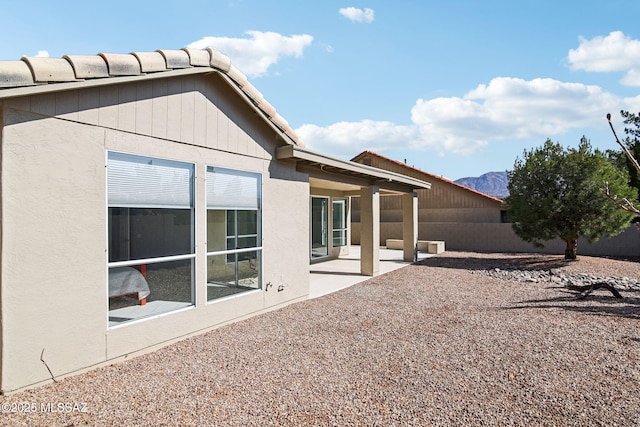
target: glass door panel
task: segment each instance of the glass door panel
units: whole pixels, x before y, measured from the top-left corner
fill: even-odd
[[[333,239],[333,247],[337,247],[346,246],[347,242],[347,199],[334,199],[332,204],[333,208],[333,222],[332,226],[333,232],[332,231]]]
[[[320,197],[311,197],[311,259],[328,256],[328,207],[329,199]]]

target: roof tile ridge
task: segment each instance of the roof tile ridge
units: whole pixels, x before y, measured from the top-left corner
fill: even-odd
[[[107,79],[113,77],[127,77],[144,76],[148,74],[159,74],[179,69],[195,67],[208,67],[226,75],[229,79],[265,117],[269,121],[281,131],[296,145],[305,146],[301,138],[289,124],[265,98],[261,92],[252,84],[244,73],[234,65],[229,57],[213,47],[198,49],[187,47],[175,50],[136,51],[128,53],[117,53],[101,52],[95,55],[66,55],[61,58],[24,57],[19,61],[5,61],[0,71],[0,89],[21,87],[63,82],[75,82],[87,79]]]
[[[141,65],[138,58],[130,53],[123,54],[121,53],[110,53],[102,52],[97,55],[102,57],[107,64],[109,75],[109,77],[128,76],[134,76],[143,74],[141,69]]]
[[[27,64],[32,74],[34,83],[63,82],[73,82],[78,80],[70,62],[64,58],[34,57],[24,56],[20,59]]]

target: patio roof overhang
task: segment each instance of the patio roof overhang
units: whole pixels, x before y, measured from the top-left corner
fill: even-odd
[[[295,161],[297,170],[309,174],[311,185],[323,188],[338,188],[348,193],[359,196],[361,187],[375,186],[379,187],[381,194],[392,194],[411,193],[419,189],[431,189],[431,184],[425,181],[358,163],[339,159],[298,146],[288,145],[277,148],[276,159]]]

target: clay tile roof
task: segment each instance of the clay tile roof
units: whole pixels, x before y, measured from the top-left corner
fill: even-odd
[[[216,70],[228,78],[255,108],[261,111],[266,119],[282,133],[290,143],[301,146],[305,145],[288,123],[252,84],[242,72],[232,64],[230,58],[213,48],[201,49],[184,48],[177,50],[157,50],[153,52],[133,52],[128,54],[108,53],[100,53],[96,55],[68,55],[58,58],[24,57],[17,61],[0,61],[0,97],[24,96],[27,92],[18,89],[36,86],[29,93],[36,93],[40,88],[54,84],[67,85],[79,82],[97,81],[119,76],[120,82],[128,77],[138,79],[148,76],[160,77],[175,74],[187,69],[193,69],[195,73]],[[54,90],[72,88],[69,86],[56,86]]]
[[[63,58],[28,57],[23,57],[22,60],[27,63],[33,75],[34,82],[37,83],[60,82],[72,82],[77,80],[73,68],[69,62]]]
[[[107,65],[103,57],[95,55],[79,56],[81,55],[68,55],[63,57],[73,66],[76,78],[79,79],[104,78],[109,76]]]
[[[188,68],[192,66],[190,62],[190,58],[188,52],[184,50],[157,50],[164,58],[168,69],[177,69]]]
[[[211,58],[210,62],[210,66],[218,69],[225,72],[229,72],[231,67],[231,63],[230,58],[223,54],[217,50],[209,48],[207,49],[210,53]]]
[[[27,62],[23,61],[0,61],[0,80],[0,88],[6,88],[26,86],[31,86],[36,84],[34,81],[33,75]]]
[[[135,56],[139,63],[141,72],[144,73],[164,71],[168,70],[165,58],[161,53],[157,52],[132,52],[132,55]]]
[[[104,58],[107,64],[110,76],[133,76],[141,74],[141,64],[136,56],[129,54],[100,53],[99,55]]]
[[[210,65],[211,57],[210,52],[206,50],[185,48],[181,50],[187,53],[189,58],[189,65],[196,67],[209,67]]]

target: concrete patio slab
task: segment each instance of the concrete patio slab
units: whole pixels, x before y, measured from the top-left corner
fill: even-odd
[[[370,276],[364,276],[360,274],[360,246],[351,246],[348,254],[337,259],[317,263],[310,265],[310,290],[309,299],[315,298],[346,288],[371,278]],[[384,274],[411,264],[412,263],[403,260],[403,250],[394,250],[380,247],[380,257],[379,274]],[[434,256],[434,254],[418,253],[418,259],[420,260]]]

